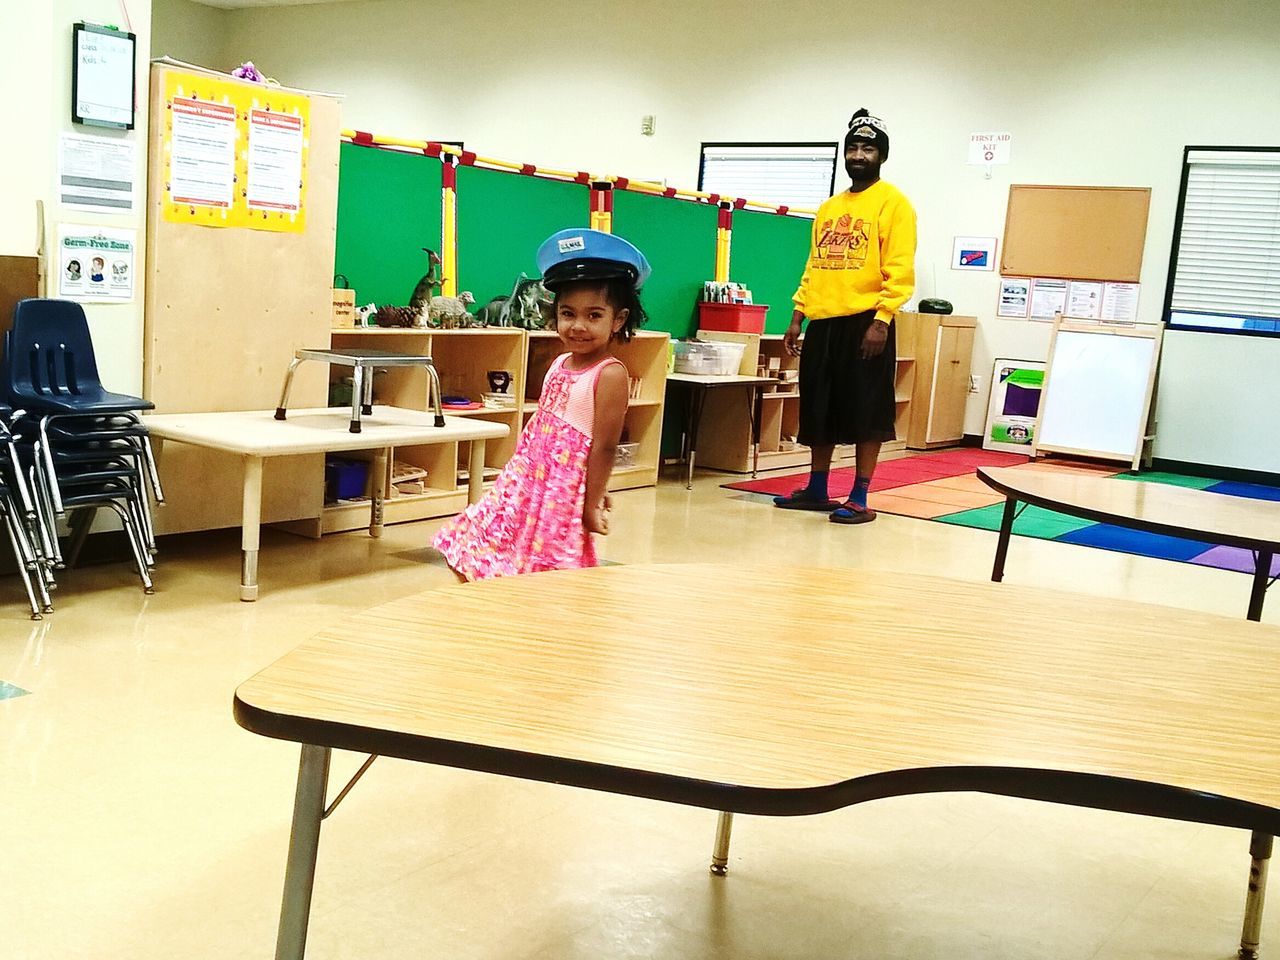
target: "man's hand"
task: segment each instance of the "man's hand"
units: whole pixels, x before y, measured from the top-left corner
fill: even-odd
[[[584,509],[583,523],[587,532],[603,535],[609,535],[609,513],[612,507],[612,501],[611,496],[605,495],[601,502],[595,505],[587,505]]]
[[[793,318],[786,332],[785,332],[783,341],[785,349],[790,356],[799,356],[800,352],[799,339],[801,335],[801,316],[797,314]]]
[[[866,360],[878,357],[883,351],[887,342],[888,324],[877,319],[873,319],[864,335],[861,345],[861,359]]]

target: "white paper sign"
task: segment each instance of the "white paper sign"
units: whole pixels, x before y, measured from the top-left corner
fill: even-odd
[[[1030,316],[1034,320],[1052,320],[1056,314],[1064,311],[1067,298],[1068,280],[1045,278],[1035,278],[1032,286]]]
[[[136,151],[134,141],[109,137],[83,136],[63,133],[59,139],[59,199],[64,206],[103,213],[125,214],[133,212]]]
[[[1093,281],[1078,281],[1072,280],[1069,285],[1068,297],[1064,315],[1077,318],[1097,319],[1101,316],[1103,300],[1104,283]]]
[[[1101,311],[1101,318],[1106,320],[1136,322],[1140,288],[1139,284],[1131,283],[1107,282],[1104,290]]]
[[[960,236],[954,238],[951,268],[957,270],[994,271],[995,257],[997,243],[997,238]]]
[[[969,140],[968,165],[1004,165],[1010,163],[1011,134],[1007,132],[994,132],[992,133],[971,133]]]
[[[133,122],[134,92],[134,42],[127,37],[98,32],[92,29],[82,29],[77,32],[76,67],[76,84],[74,94],[74,115],[83,122],[130,127]]]
[[[172,106],[172,126],[169,193],[172,202],[200,206],[211,206],[230,211],[233,198],[235,167],[236,112],[233,105],[175,97]]]
[[[136,231],[84,225],[60,224],[58,229],[57,265],[58,275],[58,293],[60,297],[81,302],[128,302],[134,300],[134,278],[136,262]]]
[[[303,122],[300,116],[278,113],[255,108],[250,111],[248,159],[247,205],[252,210],[293,213],[299,212],[302,170],[303,136]]]
[[[1023,319],[1028,318],[1032,280],[1025,278],[1001,278],[999,300],[997,308],[997,317]]]

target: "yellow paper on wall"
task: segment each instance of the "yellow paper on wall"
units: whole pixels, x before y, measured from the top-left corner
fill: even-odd
[[[165,76],[162,160],[164,183],[162,210],[164,220],[214,227],[237,227],[299,233],[305,229],[305,203],[310,130],[308,97],[278,88],[205,74],[170,71]]]

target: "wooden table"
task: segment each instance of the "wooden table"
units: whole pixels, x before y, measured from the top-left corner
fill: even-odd
[[[1213,544],[1240,547],[1254,552],[1255,567],[1247,619],[1260,620],[1266,591],[1273,579],[1270,572],[1273,558],[1280,549],[1280,504],[1213,493],[1170,485],[1087,476],[1079,473],[983,467],[976,472],[985,483],[1007,497],[1002,520],[991,580],[1001,582],[1018,503],[1031,504],[1060,513],[1125,527]]]
[[[760,389],[765,385],[778,383],[777,378],[748,375],[708,375],[669,373],[666,380],[667,384],[681,384],[687,386],[689,394],[689,403],[685,437],[685,449],[687,465],[687,489],[691,489],[695,461],[698,432],[707,393],[710,389],[731,386],[747,386],[748,414],[751,427],[752,457],[752,478],[757,474],[759,454],[759,419],[758,406]]]
[[[470,441],[468,498],[473,503],[481,496],[485,440],[506,437],[509,427],[475,418],[446,417],[444,426],[436,426],[434,414],[395,407],[376,406],[359,434],[348,433],[349,421],[338,408],[314,408],[291,411],[287,420],[275,420],[275,411],[253,411],[150,415],[143,420],[152,437],[238,454],[245,460],[242,517],[241,601],[257,600],[263,465],[265,458],[313,453],[372,449],[379,452],[372,465],[372,485],[370,535],[378,538],[382,534],[386,451],[396,446]]]
[[[925,792],[977,791],[1252,830],[1256,881],[1249,899],[1244,940],[1256,943],[1271,838],[1280,828],[1280,628],[1186,611],[1033,589],[877,571],[676,565],[612,567],[540,574],[444,588],[385,604],[321,633],[241,685],[233,700],[236,720],[253,733],[303,743],[277,952],[279,960],[302,958],[330,752],[339,748],[734,812],[783,816],[821,813],[877,798]],[[714,851],[718,865],[727,861],[730,814],[722,813]]]

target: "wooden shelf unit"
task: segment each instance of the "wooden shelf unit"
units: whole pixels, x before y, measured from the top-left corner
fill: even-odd
[[[612,347],[614,355],[626,365],[630,377],[641,380],[639,396],[631,401],[624,424],[623,442],[639,443],[635,466],[614,468],[607,489],[615,491],[656,485],[658,478],[667,368],[669,334],[640,330],[626,343],[618,342]],[[522,422],[533,414],[547,370],[551,363],[564,349],[559,337],[552,331],[530,331],[528,335],[527,365],[522,398],[523,407]]]
[[[962,441],[973,346],[977,320],[973,317],[903,312],[896,316],[899,359],[898,390],[908,387],[911,402],[898,408],[897,433],[911,449],[926,449],[954,445]],[[906,370],[901,359],[904,354],[914,358]]]

